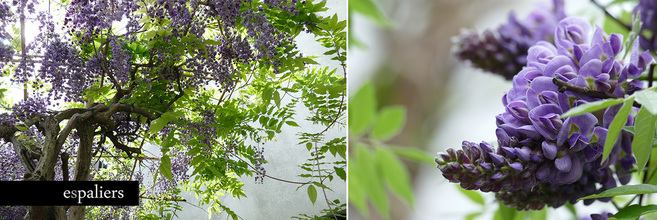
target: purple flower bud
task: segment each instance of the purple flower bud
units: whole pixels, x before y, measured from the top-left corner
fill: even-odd
[[[515,148],[516,155],[517,155],[520,160],[525,161],[530,161],[531,159],[531,152],[528,147],[524,147],[520,148]]]
[[[505,163],[504,157],[502,157],[502,156],[492,152],[487,153],[489,154],[493,162],[496,166],[500,167],[504,166],[504,161]]]
[[[556,158],[554,163],[556,168],[560,171],[563,172],[569,172],[571,168],[572,165],[571,158],[569,155],[564,155],[563,157],[557,158]]]
[[[550,160],[554,160],[557,154],[557,146],[553,144],[548,143],[547,141],[543,141],[542,144],[542,150],[543,154],[546,158]]]
[[[521,163],[517,162],[509,164],[509,168],[510,167],[516,172],[521,172],[523,169],[523,167]]]

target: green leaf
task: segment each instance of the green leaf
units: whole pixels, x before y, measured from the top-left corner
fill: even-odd
[[[570,203],[566,203],[566,208],[570,211],[573,216],[573,219],[577,219],[579,218],[577,212],[577,211],[574,206],[574,205]]]
[[[606,99],[598,101],[592,102],[587,103],[579,105],[562,114],[560,118],[563,118],[580,115],[582,114],[594,112],[608,107],[622,103],[624,99],[623,98],[620,98],[616,99]]]
[[[501,202],[499,202],[498,201],[499,207],[497,211],[494,216],[494,220],[510,220],[515,218],[516,212],[515,208],[512,208],[505,205]]]
[[[411,160],[431,165],[435,165],[434,157],[432,155],[415,148],[409,147],[387,147],[391,150],[396,154]]]
[[[381,148],[377,148],[376,150],[379,170],[385,178],[387,183],[393,192],[394,192],[402,198],[412,207],[414,207],[414,196],[409,175],[407,170],[399,160],[387,149]]]
[[[601,163],[605,161],[611,152],[613,146],[618,138],[620,132],[625,125],[627,121],[627,117],[629,114],[634,101],[634,97],[630,96],[629,98],[624,101],[623,105],[615,116],[608,129],[609,129],[607,137],[605,143]]]
[[[276,105],[276,106],[280,108],[281,99],[280,95],[278,91],[274,91],[273,94],[273,99]]]
[[[637,185],[626,185],[613,188],[604,191],[598,194],[586,196],[577,200],[583,200],[587,199],[607,197],[623,195],[646,194],[657,193],[657,186],[648,184],[639,184]]]
[[[17,124],[16,123],[14,127],[20,131],[27,131],[28,129],[26,125],[21,123]]]
[[[371,82],[368,82],[363,85],[352,97],[349,103],[349,119],[348,124],[350,132],[355,136],[361,135],[370,125],[374,117],[376,109],[376,98],[375,94],[374,87]]]
[[[482,212],[474,212],[476,213],[471,213],[465,216],[467,217],[463,218],[466,220],[474,220],[474,219],[484,213]]]
[[[166,155],[162,157],[161,156],[159,169],[163,176],[165,176],[167,179],[172,180],[171,162],[169,157],[170,156]]]
[[[529,219],[534,220],[546,220],[547,218],[547,209],[543,208],[545,209],[537,210],[532,210],[527,212],[528,215],[529,213]]]
[[[635,124],[635,134],[632,143],[632,151],[636,159],[637,163],[637,171],[641,172],[646,164],[651,154],[652,150],[652,142],[654,137],[655,131],[655,124],[657,121],[657,115],[652,115],[644,104],[639,111],[636,117]]]
[[[458,185],[456,185],[460,192],[467,197],[472,201],[480,205],[485,205],[485,202],[483,197],[477,191],[471,190],[466,190],[462,188]]]
[[[404,120],[405,122],[406,111],[405,107],[401,106],[394,106],[392,107],[387,107],[382,109],[372,128],[371,137],[377,140],[383,141],[387,140],[397,134],[403,128]]]
[[[341,179],[346,180],[346,173],[344,169],[339,167],[334,167],[334,168],[336,175],[338,175]]]
[[[617,18],[612,18],[608,16],[605,16],[605,18],[603,26],[603,30],[604,30],[608,33],[613,33],[622,34],[624,38],[622,39],[628,39],[629,30],[615,20]],[[632,14],[625,11],[622,11],[621,16],[618,17],[622,19],[620,20],[625,20],[629,21],[629,18]],[[622,21],[625,22],[627,21]]]
[[[624,208],[614,215],[613,217],[619,220],[635,220],[639,218],[641,216],[646,214],[653,213],[657,212],[657,205],[651,205],[643,206],[637,205],[635,204]]]
[[[636,101],[642,105],[642,108],[646,108],[652,115],[657,115],[657,93],[656,91],[648,90],[642,90],[644,91],[639,91],[634,93],[635,98],[636,96]]]
[[[350,175],[358,175],[361,185],[358,187],[362,187],[365,193],[369,196],[371,201],[377,209],[381,215],[385,217],[389,216],[388,206],[389,204],[387,193],[383,185],[383,178],[378,171],[377,166],[378,165],[376,155],[365,147],[357,147],[356,152],[356,161],[359,169],[354,173],[350,173]]]
[[[145,33],[145,38],[147,39],[151,39],[156,35],[156,31],[154,30],[152,30]]]
[[[390,27],[393,25],[386,16],[380,11],[378,5],[374,4],[372,0],[349,0],[349,9],[360,13],[365,16],[370,18],[377,22],[380,25],[386,27]]]
[[[285,123],[289,125],[290,126],[295,127],[299,127],[299,125],[294,121],[286,121]]]
[[[310,200],[313,204],[314,205],[316,201],[317,197],[317,191],[314,185],[309,185],[307,191],[308,195]]]
[[[360,173],[360,168],[358,165],[355,154],[351,154],[349,158],[348,172],[348,187],[349,191],[348,196],[349,200],[349,204],[353,204],[364,216],[368,216],[369,212],[367,202],[367,195],[364,189],[365,187],[363,182],[358,174]],[[357,143],[354,149],[364,148],[365,146],[361,144]]]
[[[166,125],[166,124],[183,116],[183,112],[165,112],[161,117],[157,119],[152,122],[149,129],[149,133],[152,134],[156,133],[163,129]]]

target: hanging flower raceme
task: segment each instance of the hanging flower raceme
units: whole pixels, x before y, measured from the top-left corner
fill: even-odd
[[[499,147],[495,148],[485,142],[478,144],[465,141],[461,150],[448,149],[446,153],[440,154],[436,161],[445,178],[453,182],[459,182],[464,189],[496,192],[497,199],[520,210],[540,209],[545,206],[558,207],[568,202],[575,203],[579,198],[615,187],[617,178],[623,185],[629,181],[629,171],[635,162],[631,151],[632,133],[622,131],[607,160],[602,161],[602,153],[609,126],[621,105],[613,106],[598,114],[589,113],[561,119],[561,114],[573,107],[601,99],[570,91],[561,86],[568,84],[621,97],[641,89],[642,83],[636,80],[652,60],[648,52],[638,53],[638,40],[634,43],[629,64],[615,59],[622,49],[622,36],[615,34],[608,35],[598,28],[593,32],[593,38],[589,38],[591,25],[580,18],[569,17],[560,21],[554,33],[554,44],[543,41],[529,48],[527,58],[528,63],[513,79],[513,88],[501,99],[507,111],[497,116],[497,134]],[[626,125],[631,126],[634,122],[630,116]],[[585,200],[585,204],[590,204],[594,200]],[[609,166],[614,164],[615,172]],[[611,198],[601,198],[602,202]]]
[[[639,0],[638,4],[634,10],[635,15],[640,12],[640,19],[642,23],[641,28],[641,33],[648,33],[646,34],[640,34],[640,45],[642,49],[647,50],[654,51],[657,47],[657,39],[654,34],[657,34],[657,1],[651,0]]]
[[[474,31],[463,31],[460,36],[455,38],[456,47],[454,53],[459,60],[467,62],[473,66],[502,76],[509,80],[521,70],[527,63],[526,57],[528,48],[540,41],[552,41],[553,32],[559,20],[565,17],[563,0],[554,0],[554,9],[549,9],[545,6],[540,7],[531,13],[528,17],[523,20],[518,20],[513,13],[511,13],[506,24],[499,27],[495,30],[487,30],[480,34]]]

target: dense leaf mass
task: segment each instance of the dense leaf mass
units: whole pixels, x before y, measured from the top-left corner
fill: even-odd
[[[622,185],[628,183],[630,176],[629,171],[635,162],[631,149],[632,133],[622,131],[607,160],[602,161],[602,153],[609,126],[621,106],[613,106],[597,115],[590,113],[561,119],[561,114],[578,105],[599,100],[600,98],[565,90],[556,85],[555,81],[560,80],[576,86],[621,97],[641,89],[641,82],[636,80],[653,60],[648,51],[640,53],[636,40],[630,55],[630,63],[624,63],[615,59],[622,49],[622,36],[617,34],[608,35],[598,28],[589,39],[591,25],[580,18],[568,17],[560,21],[554,32],[554,44],[543,41],[528,49],[527,64],[513,79],[513,88],[505,94],[502,101],[507,110],[498,116],[496,133],[499,147],[495,148],[486,143],[479,144],[464,142],[461,150],[448,149],[446,154],[442,154],[435,160],[446,178],[453,182],[460,182],[462,187],[466,189],[496,192],[497,198],[505,204],[521,210],[540,209],[545,206],[558,207],[568,202],[575,203],[579,198],[615,187],[618,179]],[[626,126],[635,124],[630,116]],[[585,204],[590,204],[594,200],[585,200]],[[611,198],[603,198],[603,202]]]
[[[275,138],[284,125],[297,125],[292,118],[297,103],[303,103],[328,122],[311,119],[314,123],[325,125],[324,131],[313,135],[315,142],[321,144],[324,132],[339,123],[344,114],[346,63],[346,21],[338,21],[337,15],[322,18],[318,13],[327,10],[325,1],[270,0],[260,1],[234,0],[164,0],[144,1],[122,0],[76,0],[53,3],[53,10],[38,11],[35,0],[0,2],[0,67],[11,80],[12,88],[23,89],[22,97],[15,97],[16,103],[3,106],[8,112],[0,112],[0,156],[7,159],[0,161],[0,180],[135,180],[141,183],[141,207],[85,207],[52,207],[0,207],[0,216],[12,219],[25,217],[25,212],[38,213],[40,209],[60,210],[81,209],[87,218],[116,219],[156,218],[156,212],[163,216],[181,210],[179,193],[184,188],[202,198],[199,205],[209,205],[212,213],[224,212],[234,219],[238,216],[219,201],[217,195],[229,194],[238,198],[245,196],[239,177],[255,176],[256,182],[263,183],[266,176],[265,144]],[[318,64],[313,58],[300,55],[295,39],[303,31],[312,34],[317,42],[329,50],[323,55],[332,56],[343,65],[344,76],[323,68],[306,68],[311,64]],[[332,180],[333,173],[323,173],[314,183],[320,188],[325,178]],[[25,29],[35,30],[39,29],[34,39],[25,40]],[[311,154],[313,160],[324,161],[326,150],[317,155]],[[320,83],[325,91],[314,91]],[[25,27],[28,22],[34,22],[36,27]],[[340,148],[342,158],[347,148]]]

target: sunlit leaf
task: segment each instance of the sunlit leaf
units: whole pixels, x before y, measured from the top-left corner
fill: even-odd
[[[349,122],[348,122],[350,133],[355,136],[358,136],[364,132],[370,126],[375,115],[376,107],[376,98],[375,94],[374,87],[371,83],[365,83],[351,98],[349,102]]]
[[[642,91],[638,91],[634,93],[634,96],[636,96],[636,101],[642,105],[642,108],[646,108],[652,115],[657,115],[657,92],[652,90],[644,90]]]
[[[405,107],[401,106],[395,106],[391,107],[387,107],[382,109],[372,128],[371,137],[378,140],[384,141],[392,137],[398,133],[403,127],[405,119],[406,113]]]
[[[626,185],[613,188],[604,191],[598,194],[588,196],[578,199],[581,200],[596,198],[609,197],[614,196],[625,195],[644,194],[657,193],[657,186],[648,184],[640,184],[636,185]]]
[[[401,162],[397,159],[395,155],[391,153],[388,149],[381,148],[377,148],[376,153],[378,162],[379,170],[385,178],[389,186],[392,190],[394,192],[402,198],[412,207],[414,207],[414,199],[413,192],[409,175],[407,170]]]
[[[620,98],[616,99],[606,99],[598,101],[592,102],[587,103],[579,105],[576,107],[572,108],[560,116],[563,118],[580,115],[582,114],[594,112],[608,107],[622,103],[624,99]]]
[[[383,185],[383,177],[379,173],[377,167],[378,156],[365,147],[357,147],[356,152],[356,161],[359,169],[352,175],[358,175],[361,185],[358,187],[362,187],[365,192],[370,198],[370,200],[382,215],[387,216],[388,214],[388,206],[389,204],[386,190]]]
[[[171,162],[169,156],[166,155],[162,157],[161,156],[160,163],[161,161],[159,169],[163,176],[165,176],[167,179],[172,180]]]
[[[431,165],[435,165],[434,158],[432,155],[415,148],[409,147],[387,147],[393,152],[398,155],[411,160]]]
[[[309,185],[307,189],[307,192],[310,200],[313,204],[314,205],[316,201],[317,197],[317,191],[314,185]]]
[[[480,205],[485,205],[485,203],[484,199],[480,193],[477,192],[479,191],[470,190],[466,190],[457,185],[457,187],[461,193],[467,197],[472,201]]]

